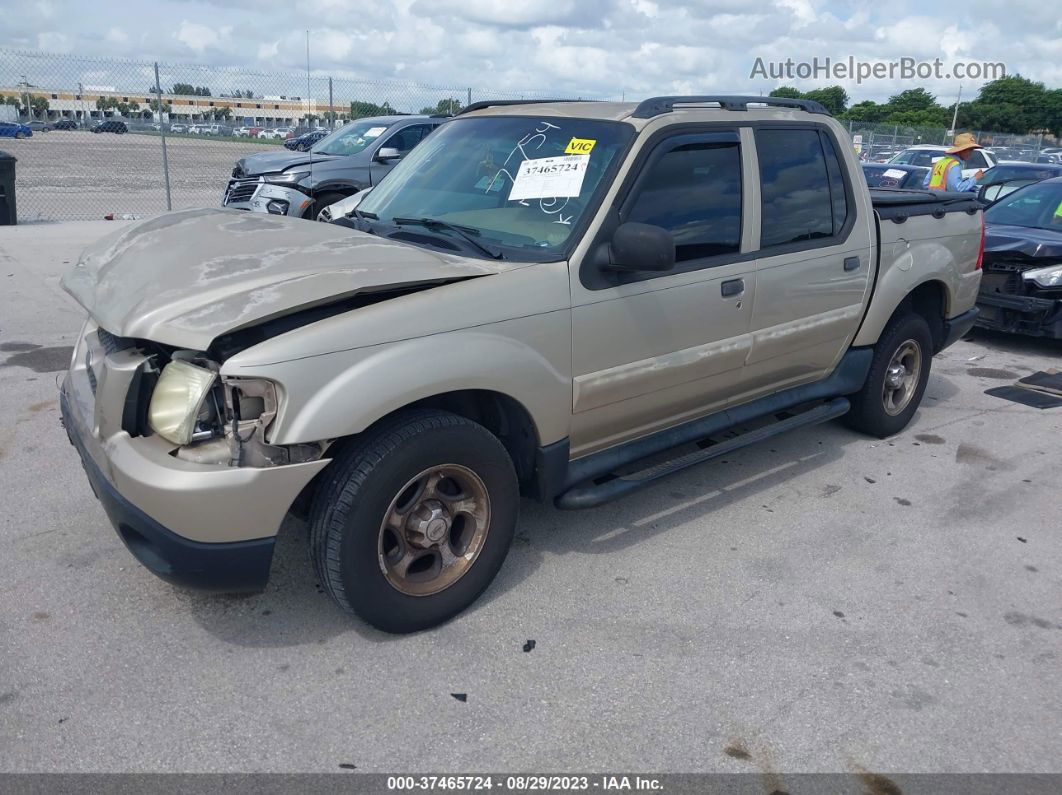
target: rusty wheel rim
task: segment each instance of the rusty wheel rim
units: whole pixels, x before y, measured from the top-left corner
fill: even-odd
[[[486,486],[476,473],[462,465],[446,464],[426,469],[407,482],[391,501],[380,527],[378,542],[378,558],[381,571],[389,584],[402,593],[412,596],[428,596],[441,592],[455,583],[472,567],[483,547],[490,525],[490,504]]]
[[[903,412],[910,403],[916,391],[920,376],[922,364],[921,348],[916,341],[910,339],[903,342],[897,349],[886,370],[883,389],[883,407],[889,415],[894,416]]]

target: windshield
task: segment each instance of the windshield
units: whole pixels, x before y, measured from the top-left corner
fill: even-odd
[[[463,118],[443,125],[412,152],[364,200],[358,208],[361,213],[387,224],[397,219],[430,218],[469,229],[484,243],[516,250],[506,253],[519,260],[521,253],[537,260],[560,253],[592,204],[607,169],[634,135],[632,126],[617,122],[564,118],[504,117]]]
[[[374,120],[368,120],[350,123],[335,131],[319,141],[309,150],[316,154],[335,155],[351,155],[359,153],[369,146],[387,130],[390,124]]]
[[[1034,228],[1056,230],[1062,232],[1062,182],[1051,182],[1034,184],[1010,194],[1000,200],[985,212],[985,219],[987,223],[1010,225]]]

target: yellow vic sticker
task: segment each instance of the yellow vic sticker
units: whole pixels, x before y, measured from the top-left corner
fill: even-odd
[[[596,144],[596,139],[582,139],[573,137],[564,151],[565,154],[582,155],[589,155]]]

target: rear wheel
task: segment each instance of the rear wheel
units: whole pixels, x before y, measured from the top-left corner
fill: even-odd
[[[853,406],[844,419],[851,428],[882,438],[898,433],[907,426],[919,406],[929,377],[932,352],[932,336],[927,322],[922,316],[911,313],[895,319],[885,331],[875,347],[874,355],[866,383],[859,393],[849,398]]]
[[[512,462],[500,441],[482,426],[459,416],[439,411],[406,411],[382,423],[338,453],[331,476],[316,495],[310,521],[312,557],[321,583],[337,604],[386,632],[411,632],[441,624],[467,607],[486,589],[499,570],[510,546],[516,522],[519,490]]]

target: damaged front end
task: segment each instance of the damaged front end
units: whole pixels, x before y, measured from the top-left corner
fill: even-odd
[[[267,441],[279,407],[278,386],[267,379],[223,376],[220,362],[208,352],[183,350],[144,341],[116,338],[101,329],[97,335],[107,339],[111,348],[139,353],[143,358],[132,377],[123,415],[123,429],[132,437],[144,437],[156,434],[173,445],[172,455],[181,460],[199,464],[238,467],[272,467],[319,460],[328,446],[328,440],[309,444],[275,445]]]
[[[977,321],[978,326],[996,330],[1039,337],[1062,339],[1062,258],[1031,257],[1016,251],[986,252],[981,283],[977,303],[980,310]]]

